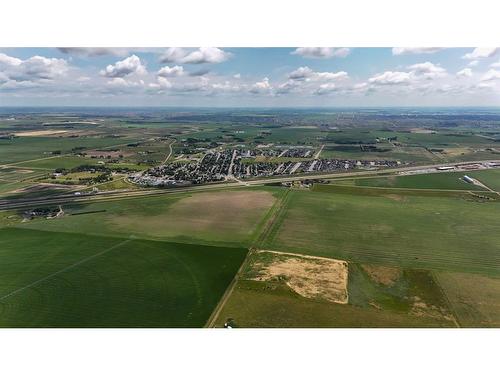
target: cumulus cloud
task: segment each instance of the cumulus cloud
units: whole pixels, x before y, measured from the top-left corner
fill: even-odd
[[[157,75],[163,77],[176,77],[184,75],[184,70],[182,66],[177,65],[172,67],[166,66],[162,67],[158,72]]]
[[[37,55],[24,60],[6,55],[7,54],[0,53],[0,68],[6,81],[11,81],[21,82],[32,81],[30,82],[50,81],[65,75],[69,69],[67,62],[63,59],[42,57]],[[15,85],[13,82],[11,85]]]
[[[342,48],[320,47],[301,47],[294,50],[291,54],[298,55],[307,58],[317,58],[322,59],[336,57],[345,57],[350,54],[350,48]]]
[[[421,63],[410,65],[408,68],[411,72],[418,76],[422,76],[428,79],[432,79],[442,77],[446,75],[446,70],[438,65],[436,65],[430,62]]]
[[[479,60],[473,60],[469,62],[468,65],[468,66],[473,67],[477,66],[479,64]]]
[[[294,71],[289,74],[288,77],[291,80],[339,80],[348,78],[348,73],[344,71],[334,72],[316,72],[306,66],[304,67],[300,67]]]
[[[139,82],[127,80],[121,77],[114,77],[106,83],[110,86],[122,88],[129,87],[136,87],[144,84],[144,82],[142,81],[137,81]]]
[[[266,76],[263,80],[255,83],[250,87],[249,92],[254,93],[252,94],[266,93],[270,92],[272,88],[267,77]]]
[[[444,49],[445,48],[437,47],[394,47],[396,48],[392,48],[392,54],[395,55],[420,54],[432,54]]]
[[[279,85],[276,91],[278,95],[279,94],[286,94],[297,90],[301,85],[300,81],[294,80],[287,80],[287,81]]]
[[[6,65],[9,66],[17,66],[21,64],[22,64],[22,60],[14,57],[9,56],[3,53],[0,53],[0,64]]]
[[[104,70],[101,70],[100,74],[106,77],[111,78],[121,78],[133,74],[146,74],[147,72],[145,67],[139,57],[135,55],[126,58],[113,64],[108,65]]]
[[[493,47],[491,48],[475,48],[472,52],[465,54],[465,55],[461,57],[465,59],[473,60],[492,57],[496,55],[500,50],[500,47]]]
[[[288,75],[288,78],[294,80],[303,80],[310,77],[313,73],[314,73],[312,69],[306,66],[307,67],[300,67]]]
[[[386,72],[378,74],[368,79],[368,82],[375,85],[402,85],[407,84],[411,82],[411,77],[410,73],[406,72],[396,71],[386,71]]]
[[[172,47],[167,49],[164,54],[160,57],[160,62],[165,63],[177,63],[192,64],[215,63],[221,63],[227,60],[231,57],[231,53],[224,51],[221,49],[213,47],[201,47],[197,50],[191,51],[181,48]]]
[[[241,79],[241,74],[239,73],[236,74],[235,75],[234,73],[233,78],[237,79]]]
[[[333,83],[324,83],[326,84],[321,84],[314,92],[315,95],[325,95],[335,91],[337,91],[337,85],[336,85]]]
[[[456,73],[456,76],[459,77],[466,77],[468,78],[472,76],[472,70],[469,68],[464,68]]]
[[[500,71],[493,69],[491,69],[485,73],[481,78],[481,82],[498,80],[500,79]]]
[[[150,88],[157,89],[168,89],[172,87],[172,85],[171,83],[167,78],[159,76],[158,78],[157,76],[157,82],[155,83],[151,83],[148,85]]]
[[[229,92],[235,92],[240,91],[240,86],[238,85],[233,84],[229,81],[225,81],[221,83],[215,83],[210,86],[213,94],[217,93],[222,92],[220,93]]]

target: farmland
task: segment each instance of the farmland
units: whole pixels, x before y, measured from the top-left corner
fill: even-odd
[[[445,327],[454,327],[454,319],[446,306],[442,293],[426,271],[398,270],[397,276],[389,283],[382,284],[372,277],[375,272],[381,273],[380,267],[371,266],[372,274],[371,278],[359,264],[349,263],[348,302],[340,304],[326,300],[320,295],[301,296],[290,286],[288,277],[275,277],[271,279],[264,279],[255,275],[263,261],[263,253],[252,253],[231,297],[220,314],[216,325],[221,326],[228,321],[236,327]],[[313,283],[315,279],[321,280],[321,275],[312,272],[303,282]],[[274,253],[275,258],[284,256]]]
[[[373,187],[407,188],[414,189],[439,189],[462,190],[485,190],[485,188],[465,182],[462,176],[467,175],[482,181],[493,189],[500,190],[500,174],[498,170],[488,170],[486,171],[476,171],[458,172],[436,173],[414,175],[367,178],[349,179],[334,181],[342,185],[349,185]]]
[[[293,191],[289,194],[285,209],[281,213],[265,244],[269,248],[279,250],[358,261],[426,268],[463,270],[496,273],[500,264],[499,252],[500,238],[491,234],[495,232],[498,215],[498,201],[480,202],[466,200],[467,196],[432,196],[406,195],[400,192],[378,191],[371,195],[365,195],[357,189],[354,194],[326,192],[321,191]],[[471,252],[471,247],[477,251]]]
[[[0,327],[202,327],[245,256],[246,249],[212,247],[120,238],[101,237],[82,234],[69,234],[18,229],[0,229],[0,237],[2,262],[0,275]]]
[[[77,109],[67,115],[17,111],[0,117],[0,327],[297,327],[499,327],[500,237],[498,233],[500,179],[497,112],[423,111],[410,115],[404,109],[368,110],[250,110],[206,109],[166,110]],[[477,180],[477,184],[464,181],[464,174]]]
[[[22,228],[40,229],[47,231],[82,232],[95,235],[114,236],[122,236],[133,235],[139,238],[150,239],[158,239],[181,242],[208,244],[223,244],[235,246],[248,245],[252,239],[254,231],[274,201],[272,190],[246,190],[244,191],[199,193],[195,195],[181,194],[165,197],[152,197],[82,205],[77,205],[65,207],[66,215],[57,220],[48,221],[43,219],[22,223],[14,220],[10,222],[4,221],[4,225],[15,225]]]

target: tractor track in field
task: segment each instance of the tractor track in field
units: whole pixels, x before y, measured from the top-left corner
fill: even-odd
[[[25,290],[40,284],[49,279],[65,272],[98,257],[115,249],[133,240],[127,239],[116,244],[102,251],[87,257],[75,263],[65,267],[62,269],[46,276],[31,283],[15,290],[7,294],[0,297],[0,302]]]

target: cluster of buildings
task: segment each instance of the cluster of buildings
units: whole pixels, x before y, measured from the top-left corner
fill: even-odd
[[[200,184],[221,181],[232,178],[243,179],[287,175],[302,173],[324,173],[357,169],[369,169],[398,166],[399,162],[391,160],[373,160],[319,159],[314,157],[314,150],[306,148],[291,148],[284,150],[248,150],[230,149],[215,151],[208,151],[199,161],[177,161],[167,164],[151,168],[146,171],[132,175],[129,180],[140,185],[151,186],[181,186],[189,184]],[[272,155],[263,156],[263,153]]]

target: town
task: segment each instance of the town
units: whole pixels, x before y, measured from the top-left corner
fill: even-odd
[[[313,152],[310,148],[292,148],[281,151],[271,150],[249,150],[243,151],[239,149],[211,150],[206,153],[199,159],[188,162],[184,161],[175,161],[168,164],[163,164],[129,176],[129,181],[144,186],[183,186],[191,184],[200,184],[235,179],[248,179],[297,174],[320,173],[327,173],[357,169],[368,170],[400,166],[401,162],[393,160],[359,160],[311,157]]]

